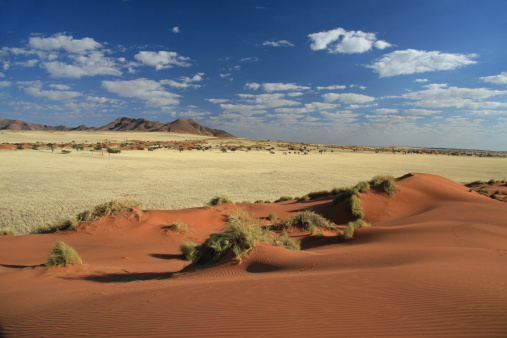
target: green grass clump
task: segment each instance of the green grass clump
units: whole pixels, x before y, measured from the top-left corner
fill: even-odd
[[[84,211],[76,216],[76,220],[79,222],[93,222],[102,217],[107,216],[112,216],[121,213],[122,211],[126,211],[130,212],[134,211],[133,208],[142,208],[142,204],[138,201],[126,200],[113,200],[96,206],[91,209]],[[140,214],[136,213],[139,218]]]
[[[277,200],[275,200],[275,203],[280,202],[293,200],[293,197],[287,196],[282,196]]]
[[[357,219],[357,220],[353,222],[350,222],[348,223],[353,225],[350,225],[354,227],[354,229],[358,229],[364,227],[370,226],[371,224],[362,219]]]
[[[361,202],[358,196],[356,195],[351,195],[348,201],[348,207],[353,217],[357,219],[361,219],[365,216],[363,211],[362,208]]]
[[[49,255],[45,264],[47,266],[67,266],[77,264],[82,264],[82,261],[78,253],[70,246],[66,244],[62,241],[58,241],[55,245]]]
[[[309,199],[315,199],[324,196],[330,195],[331,193],[331,192],[327,190],[323,190],[321,191],[317,191],[311,192],[306,195]]]
[[[234,203],[226,197],[222,196],[214,196],[207,204],[207,206],[214,206],[219,205],[223,203]]]
[[[285,230],[291,230],[296,227],[302,231],[310,231],[312,227],[321,228],[334,228],[334,224],[319,214],[312,211],[302,211],[304,212],[299,212],[283,220],[280,220],[275,226],[276,229]]]
[[[10,228],[4,228],[0,229],[0,235],[8,235],[17,236],[18,234],[14,229]]]
[[[486,185],[487,183],[483,181],[478,180],[465,184],[465,186],[470,188],[475,187]]]
[[[254,220],[244,211],[237,211],[236,213],[228,215],[227,225],[225,229],[218,233],[212,234],[203,244],[196,247],[193,263],[198,265],[217,262],[231,249],[236,256],[241,262],[241,257],[248,253],[260,242],[272,244],[272,232],[261,227],[260,223]]]
[[[368,191],[370,189],[370,185],[369,183],[365,181],[362,181],[358,183],[354,188],[356,190],[360,193],[364,193]]]
[[[289,236],[285,230],[283,230],[281,234],[277,237],[275,238],[274,243],[275,246],[280,246],[286,249],[293,250],[300,250],[300,242],[289,237]]]
[[[193,261],[195,256],[196,250],[198,246],[198,244],[194,242],[190,241],[185,241],[180,244],[180,251],[187,261]]]
[[[398,186],[397,179],[390,175],[378,175],[380,176],[376,176],[368,183],[372,186],[377,187],[382,187],[383,189],[390,197],[395,193],[399,191]]]
[[[343,231],[342,237],[345,239],[349,239],[353,238],[353,236],[355,228],[351,221],[348,225]]]

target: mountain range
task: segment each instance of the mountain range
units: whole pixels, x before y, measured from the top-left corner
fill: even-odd
[[[0,130],[31,130],[54,131],[125,131],[148,132],[167,132],[193,134],[199,135],[221,137],[235,137],[227,132],[222,130],[214,129],[203,126],[191,119],[178,119],[172,122],[164,124],[157,121],[150,121],[146,119],[136,118],[121,117],[112,122],[101,127],[90,127],[83,125],[73,128],[61,125],[57,126],[51,126],[26,122],[20,120],[0,119]]]

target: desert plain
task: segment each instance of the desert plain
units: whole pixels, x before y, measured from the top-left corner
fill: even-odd
[[[11,227],[22,236],[0,236],[0,336],[13,337],[102,336],[362,336],[507,337],[507,202],[485,196],[462,185],[475,180],[498,180],[489,188],[503,198],[507,195],[505,182],[507,158],[383,152],[334,148],[323,145],[305,145],[309,151],[288,151],[281,141],[206,138],[165,133],[163,140],[153,133],[130,134],[6,132],[0,135],[0,143],[124,142],[130,140],[190,142],[197,140],[213,147],[206,151],[182,149],[127,150],[117,154],[86,149],[63,154],[60,149],[0,149],[1,207],[0,228]],[[336,225],[317,233],[295,229],[288,236],[301,242],[301,251],[259,243],[239,261],[230,251],[215,264],[193,265],[181,255],[180,246],[185,240],[200,243],[224,228],[228,215],[242,209],[265,226],[273,223],[269,218],[285,219],[303,210],[314,210]],[[398,191],[390,196],[379,189],[370,189],[359,196],[365,221],[372,225],[356,229],[350,239],[340,236],[353,218],[345,200],[335,203],[333,194],[302,198],[310,192],[351,186],[380,174],[397,177]],[[79,224],[70,230],[34,233],[52,223],[113,199],[131,199],[143,202],[135,217],[124,213]],[[74,247],[84,263],[60,268],[43,265],[54,244],[60,240]],[[226,196],[233,202],[204,207],[213,196]],[[190,231],[175,231],[167,226],[179,222],[186,224]],[[293,198],[275,203],[281,195]]]

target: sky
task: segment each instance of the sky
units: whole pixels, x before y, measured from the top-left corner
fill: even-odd
[[[429,0],[396,1],[258,0],[202,1],[88,0],[1,0],[0,5],[0,118],[23,120],[27,122],[75,127],[79,125],[102,126],[120,117],[144,118],[167,123],[179,118],[190,118],[209,127],[225,130],[239,137],[327,144],[481,149],[507,151],[507,0]]]

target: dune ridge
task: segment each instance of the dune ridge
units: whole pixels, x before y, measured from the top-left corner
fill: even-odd
[[[373,189],[360,196],[366,220],[373,225],[356,230],[353,240],[344,240],[329,231],[320,239],[296,231],[292,236],[303,240],[301,252],[259,244],[240,264],[230,254],[214,265],[194,267],[182,259],[178,247],[183,240],[203,241],[211,234],[223,228],[225,214],[240,208],[262,219],[272,212],[283,218],[303,209],[313,209],[327,217],[343,228],[351,218],[342,202],[333,206],[331,196],[313,200],[250,204],[224,204],[213,207],[176,210],[143,210],[140,218],[106,217],[94,224],[83,224],[75,230],[49,234],[0,237],[0,336],[28,337],[81,335],[90,336],[372,336],[506,337],[507,330],[507,204],[481,195],[457,183],[435,175],[412,173],[399,179],[399,192],[390,197]],[[78,251],[86,264],[66,268],[41,266],[52,246],[61,239]],[[192,230],[182,234],[163,227],[178,220],[190,225]]]

